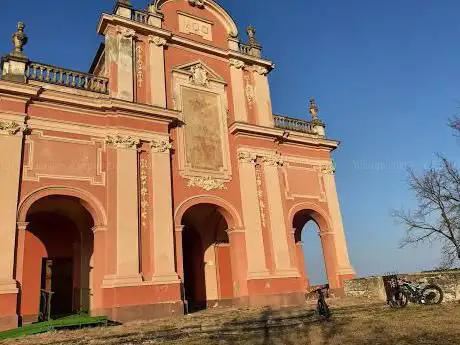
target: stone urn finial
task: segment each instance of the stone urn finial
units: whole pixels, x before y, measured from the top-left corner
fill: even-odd
[[[248,44],[252,46],[260,46],[259,42],[257,41],[255,37],[256,33],[256,29],[253,25],[249,25],[251,26],[247,27],[246,32],[248,36]]]
[[[309,104],[309,111],[311,116],[313,120],[317,120],[318,118],[319,109],[314,98],[315,97],[310,97]]]
[[[23,52],[23,47],[27,44],[28,40],[28,38],[24,32],[24,30],[25,26],[23,22],[18,22],[17,27],[17,32],[15,32],[12,36],[12,40],[14,47],[14,48],[10,55],[12,56],[19,57],[25,57],[24,53]]]

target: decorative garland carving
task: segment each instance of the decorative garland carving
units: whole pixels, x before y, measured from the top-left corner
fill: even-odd
[[[243,61],[231,58],[230,60],[229,58],[229,62],[230,66],[233,66],[238,69],[241,69],[245,67],[245,63]]]
[[[151,42],[158,46],[162,46],[166,45],[167,42],[165,38],[158,36],[151,36],[153,35],[149,36],[149,42]]]
[[[151,148],[153,152],[158,153],[169,153],[173,146],[169,139],[162,139],[160,140],[152,140],[151,144]]]
[[[136,47],[136,69],[137,83],[138,87],[142,87],[143,81],[143,70],[144,68],[142,59],[143,53],[143,51],[142,46],[138,45]]]
[[[216,190],[222,190],[226,189],[225,185],[223,180],[215,179],[214,178],[209,176],[207,177],[199,176],[201,177],[193,177],[189,179],[188,186],[191,187],[198,187],[203,189],[207,191]]]
[[[256,176],[257,192],[259,203],[260,215],[262,227],[266,227],[266,219],[265,208],[266,208],[265,204],[263,200],[264,195],[263,191],[262,174],[261,167],[257,165],[256,170]]]
[[[140,184],[141,206],[141,214],[142,224],[145,228],[148,215],[149,211],[149,207],[150,205],[148,199],[149,199],[148,192],[148,174],[147,172],[148,164],[147,160],[143,159],[142,159],[140,163]]]
[[[0,133],[5,134],[12,135],[16,135],[18,132],[23,131],[27,128],[26,127],[25,125],[20,125],[14,121],[8,122],[4,121],[0,121]]]
[[[254,105],[255,101],[255,91],[253,85],[249,83],[247,83],[245,89],[246,96],[249,107],[251,107]]]
[[[117,147],[118,148],[126,148],[124,149],[136,148],[140,143],[140,139],[134,138],[130,136],[112,135],[108,135],[106,138],[106,143]]]

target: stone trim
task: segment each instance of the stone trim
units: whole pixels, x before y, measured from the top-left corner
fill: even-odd
[[[152,151],[152,152],[159,153],[167,153],[169,154],[173,147],[172,143],[169,140],[169,138],[165,139],[156,139],[152,140],[150,144]]]
[[[107,135],[106,139],[106,143],[115,147],[119,149],[136,149],[137,147],[140,143],[140,139],[132,137],[133,136],[121,135],[117,134],[115,135]]]
[[[188,187],[198,187],[204,189],[205,191],[218,190],[223,190],[228,188],[225,185],[225,181],[220,179],[216,179],[210,176],[199,176],[195,177],[190,178],[188,183]]]

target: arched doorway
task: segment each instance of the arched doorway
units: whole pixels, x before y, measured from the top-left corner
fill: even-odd
[[[293,221],[294,236],[296,248],[297,265],[303,281],[303,285],[307,290],[314,285],[321,285],[327,282],[334,288],[337,284],[334,243],[333,236],[329,236],[330,234],[327,221],[321,213],[311,209],[301,209],[294,214]],[[322,255],[322,260],[315,257],[317,267],[306,269],[310,265],[306,261],[306,257],[310,257],[310,255],[305,255],[306,246],[308,239],[318,244],[321,248],[315,248],[315,256]],[[311,273],[313,279],[309,279],[309,270]],[[319,236],[319,241],[313,237]]]
[[[24,322],[36,321],[44,302],[43,296],[45,292],[52,292],[50,313],[53,318],[80,312],[89,312],[91,307],[91,296],[94,238],[92,230],[95,224],[92,216],[82,204],[80,199],[72,196],[50,195],[37,200],[28,208],[25,217],[27,225],[24,235],[23,244],[22,273],[20,279],[20,295],[19,308]]]
[[[183,263],[183,275],[184,297],[190,312],[216,306],[231,301],[233,297],[232,272],[229,239],[227,234],[228,224],[217,205],[210,204],[201,204],[190,207],[183,215],[181,223],[183,227],[182,243]]]

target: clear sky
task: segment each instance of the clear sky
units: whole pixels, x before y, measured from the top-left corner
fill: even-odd
[[[396,271],[402,272],[433,268],[440,261],[436,245],[398,250],[398,243],[403,235],[403,229],[395,224],[390,215],[391,209],[414,205],[406,186],[406,167],[421,169],[432,161],[437,151],[458,160],[460,146],[446,125],[447,119],[457,113],[460,96],[460,0],[222,0],[221,4],[230,12],[242,30],[250,23],[256,26],[258,40],[264,45],[264,55],[274,61],[277,67],[271,75],[271,87],[274,113],[307,119],[308,96],[315,96],[320,107],[320,117],[326,122],[328,137],[342,141],[342,147],[335,153],[337,183],[352,262],[359,276]],[[19,1],[3,0],[0,15],[0,54],[8,53],[11,48],[10,38],[18,20],[24,20],[29,38],[26,53],[33,60],[84,71],[88,69],[101,39],[94,31],[101,11],[111,12],[115,0],[41,1],[23,0]],[[312,241],[305,244],[307,249],[315,254],[318,242]],[[134,0],[135,7],[144,8],[148,0]]]

